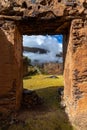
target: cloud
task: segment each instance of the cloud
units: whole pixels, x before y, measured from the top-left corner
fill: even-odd
[[[24,35],[26,36],[23,36],[23,46],[36,47],[48,50],[49,52],[45,54],[40,54],[36,53],[38,54],[34,53],[29,53],[25,52],[24,55],[28,56],[32,61],[33,62],[35,60],[39,61],[40,63],[47,62],[55,62],[57,61],[62,62],[62,58],[60,58],[56,57],[56,54],[60,54],[58,53],[62,52],[62,43],[61,45],[62,41],[62,36],[53,35],[53,36],[48,35],[44,36],[40,35],[36,36],[37,35],[28,36]]]

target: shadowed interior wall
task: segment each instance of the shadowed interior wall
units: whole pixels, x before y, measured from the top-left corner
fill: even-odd
[[[0,112],[8,113],[12,111],[14,111],[18,109],[20,105],[20,102],[22,94],[22,38],[17,28],[14,23],[15,22],[10,22],[6,21],[0,29],[0,62],[1,60],[0,65]]]
[[[64,34],[63,35],[63,70],[65,65],[66,59],[67,50],[68,46],[69,40],[69,36],[70,34],[69,33],[70,27],[67,32]]]

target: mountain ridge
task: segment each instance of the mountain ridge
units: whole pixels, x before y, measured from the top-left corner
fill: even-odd
[[[49,51],[41,48],[35,47],[30,47],[24,46],[23,49],[23,51],[35,53],[44,54],[48,53]]]

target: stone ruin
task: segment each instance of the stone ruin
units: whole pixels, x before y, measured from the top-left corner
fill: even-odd
[[[66,111],[72,124],[73,124],[78,127],[81,126],[81,130],[87,130],[87,117],[86,119],[87,113],[87,0],[64,0],[9,0],[0,0],[0,113],[10,113],[11,111],[15,111],[19,109],[21,105],[23,86],[23,71],[23,67],[22,52],[23,48],[22,43],[23,38],[22,40],[23,35],[36,35],[41,34],[45,35],[46,34],[62,34],[64,38],[63,39],[63,46],[64,68],[64,99],[66,107]]]
[[[58,63],[48,62],[50,63],[45,63],[43,64],[41,70],[42,68],[43,73],[53,75],[62,75],[63,73],[63,63]]]

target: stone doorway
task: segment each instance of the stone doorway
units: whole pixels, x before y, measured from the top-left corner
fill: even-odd
[[[1,8],[0,9],[0,53],[1,53],[0,57],[0,61],[2,61],[0,64],[0,111],[5,113],[9,113],[12,109],[16,110],[19,109],[21,103],[22,91],[23,86],[22,83],[22,77],[23,71],[22,73],[23,68],[22,63],[22,35],[43,34],[63,34],[64,36],[64,71],[64,97],[66,106],[66,110],[69,116],[70,120],[73,120],[74,123],[79,126],[80,123],[84,128],[84,121],[87,122],[86,116],[87,114],[87,102],[86,104],[87,96],[87,42],[87,32],[86,34],[87,28],[87,14],[86,10],[87,6],[86,7],[87,3],[86,1],[76,1],[71,5],[66,5],[63,1],[59,2],[57,0],[46,2],[48,1],[34,1],[34,2],[26,0],[26,2],[19,0],[20,1],[14,0],[16,1],[0,1]]]
[[[32,90],[44,89],[51,88],[49,87],[55,88],[55,96],[56,98],[61,95],[57,95],[58,90],[56,90],[60,87],[62,91],[63,89],[63,77],[62,79],[63,71],[63,56],[62,52],[63,52],[62,48],[63,36],[61,35],[34,35],[30,36],[24,36],[23,43],[23,49],[24,61],[23,65],[24,69],[24,85],[23,83],[24,88]],[[25,61],[26,59],[26,63]],[[49,95],[49,92],[48,93]]]

